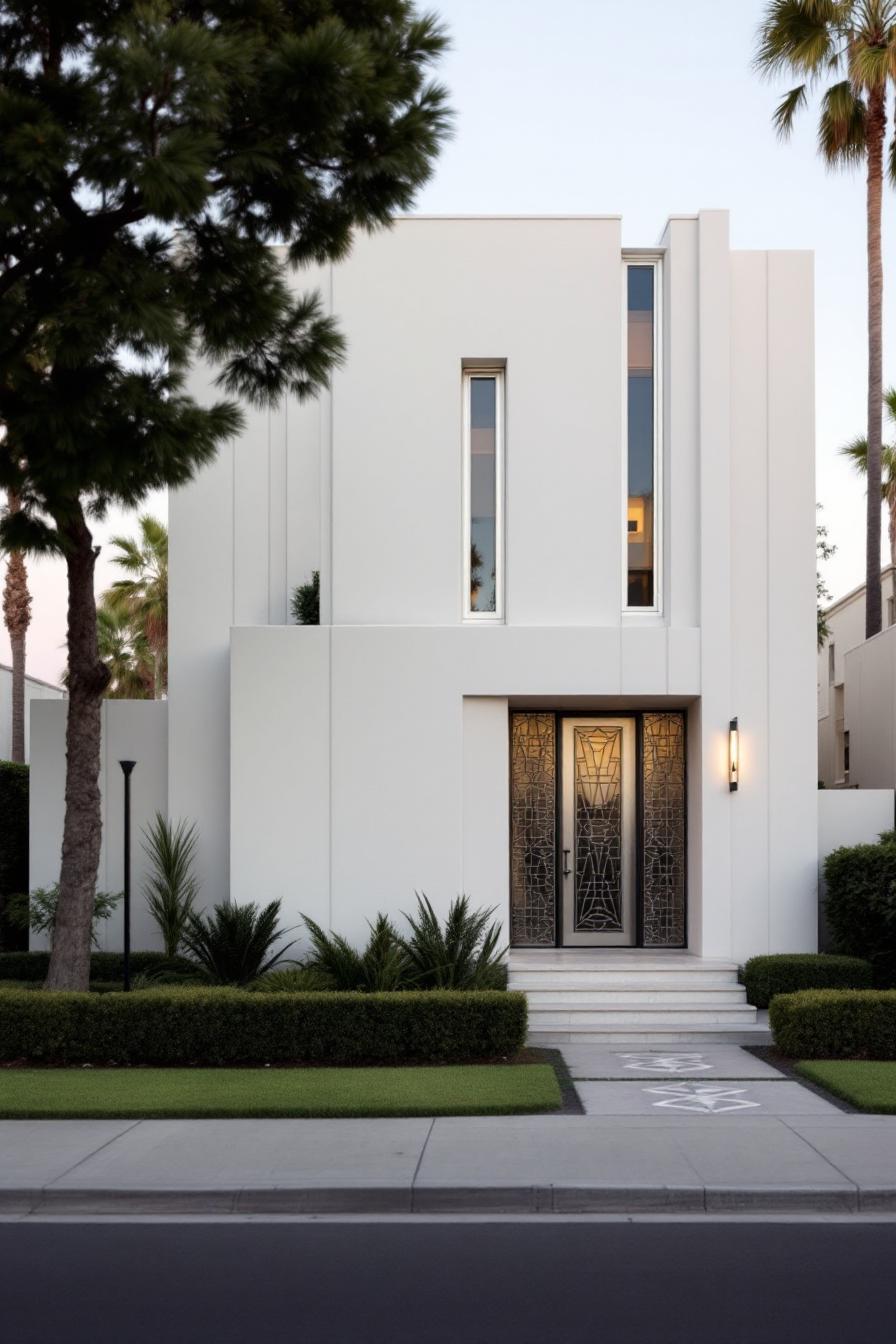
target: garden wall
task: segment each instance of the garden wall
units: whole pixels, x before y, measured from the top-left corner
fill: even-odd
[[[118,763],[123,758],[138,762],[132,776],[132,948],[149,950],[162,947],[156,928],[146,911],[141,892],[148,866],[141,846],[141,831],[157,810],[167,812],[167,702],[106,700],[102,709],[102,740],[100,782],[103,825],[103,837],[98,876],[99,890],[120,891],[123,884],[123,775]],[[31,726],[30,847],[29,889],[58,881],[64,809],[66,701],[46,701],[33,704]],[[122,914],[120,908],[110,919],[100,924],[98,933],[101,950],[119,950],[122,939]],[[44,940],[32,938],[31,947],[45,947]]]

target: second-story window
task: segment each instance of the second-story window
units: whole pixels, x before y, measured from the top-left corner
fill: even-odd
[[[503,611],[503,370],[477,370],[464,373],[464,471],[465,513],[464,556],[465,616],[469,619],[502,620]]]
[[[657,262],[628,262],[625,267],[626,293],[626,349],[627,393],[626,416],[627,427],[626,460],[627,482],[626,532],[627,608],[655,610],[659,607],[657,566],[658,478],[659,464],[657,398]]]

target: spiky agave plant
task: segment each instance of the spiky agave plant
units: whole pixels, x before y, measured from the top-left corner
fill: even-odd
[[[470,989],[501,989],[506,987],[507,974],[503,951],[500,947],[501,929],[497,922],[489,923],[496,908],[472,910],[467,895],[458,896],[451,904],[443,927],[426,894],[417,893],[417,911],[415,916],[404,914],[412,933],[401,942],[408,961],[410,978],[415,988]]]
[[[341,935],[329,933],[307,916],[302,916],[311,939],[311,952],[304,960],[304,967],[325,977],[332,988],[341,990],[375,992],[394,991],[408,986],[408,966],[401,939],[387,916],[379,914],[370,926],[370,934],[366,947],[360,953]]]
[[[289,930],[281,930],[278,924],[281,902],[276,900],[261,909],[254,904],[217,904],[209,915],[190,914],[182,938],[183,947],[196,963],[207,980],[216,984],[244,985],[257,979],[282,961],[293,942],[272,951]]]

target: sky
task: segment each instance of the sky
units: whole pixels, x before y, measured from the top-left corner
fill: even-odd
[[[814,113],[808,109],[789,143],[778,142],[770,122],[777,97],[787,85],[764,83],[750,69],[756,31],[765,6],[761,0],[605,0],[429,0],[451,32],[453,46],[440,71],[456,112],[455,134],[416,204],[419,213],[622,214],[624,246],[653,245],[668,215],[710,208],[730,209],[733,247],[813,249],[816,261],[816,367],[817,499],[837,553],[822,569],[831,593],[837,597],[863,581],[865,488],[836,449],[865,428],[866,322],[864,182],[860,173],[831,173],[816,155]],[[29,561],[34,600],[27,659],[28,673],[56,682],[65,663],[65,575],[60,560]],[[884,210],[884,381],[896,383],[896,193],[887,189]],[[118,514],[96,529],[100,544],[116,532],[134,532],[134,518]],[[117,576],[104,551],[96,569],[98,592]],[[0,627],[0,662],[10,661],[7,632]],[[148,504],[156,516],[166,516],[165,498],[157,495]]]

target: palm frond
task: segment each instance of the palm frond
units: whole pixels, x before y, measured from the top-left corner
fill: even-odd
[[[799,72],[813,79],[830,67],[831,58],[836,52],[835,35],[839,6],[832,0],[773,0],[767,7],[765,19],[758,31],[753,65],[762,76],[773,78],[786,71]]]
[[[197,827],[182,820],[174,825],[158,811],[153,821],[144,832],[143,846],[152,867],[144,888],[148,908],[162,935],[165,954],[170,957],[177,955],[185,930],[199,894],[199,882],[193,869],[198,839]]]
[[[791,134],[795,117],[798,111],[806,105],[807,99],[807,87],[805,83],[797,86],[785,95],[773,113],[773,122],[776,132],[782,139],[786,138]]]
[[[823,158],[832,166],[853,166],[863,160],[866,148],[866,105],[864,99],[857,94],[849,81],[841,81],[826,90],[821,99],[818,133],[818,148]]]

